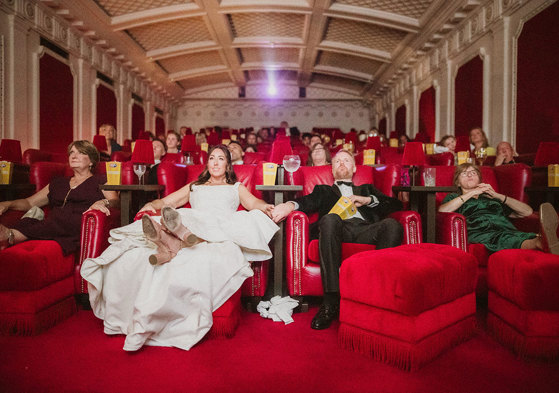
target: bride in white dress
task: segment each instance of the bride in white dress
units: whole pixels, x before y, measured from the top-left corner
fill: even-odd
[[[271,259],[268,243],[279,227],[269,218],[273,206],[253,196],[237,179],[232,169],[230,153],[225,146],[217,146],[210,151],[206,169],[196,181],[165,197],[146,204],[140,211],[154,212],[164,208],[165,218],[156,217],[144,219],[111,231],[110,246],[99,257],[85,260],[80,273],[88,283],[90,301],[94,314],[104,321],[105,334],[126,334],[124,350],[135,351],[144,345],[171,346],[188,350],[208,332],[212,325],[212,313],[239,289],[245,279],[253,275],[249,262]],[[185,208],[176,210],[167,207],[184,206],[189,201],[192,209]],[[239,203],[248,211],[237,211]],[[187,243],[187,237],[199,241]],[[163,220],[163,231],[158,225]]]

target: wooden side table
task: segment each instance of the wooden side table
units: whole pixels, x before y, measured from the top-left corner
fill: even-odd
[[[136,184],[132,185],[109,185],[105,184],[99,186],[101,190],[114,191],[120,192],[121,212],[121,226],[128,225],[131,221],[131,216],[134,217],[131,213],[131,202],[133,193],[139,194],[140,198],[144,198],[147,192],[162,191],[165,187],[162,185],[140,185]]]

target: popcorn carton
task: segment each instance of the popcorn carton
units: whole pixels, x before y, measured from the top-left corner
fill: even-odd
[[[0,161],[0,167],[1,173],[0,184],[11,184],[13,169],[13,163],[6,161]]]
[[[227,146],[231,141],[231,139],[222,139],[222,144]]]
[[[206,151],[204,152],[208,152],[209,145],[207,144],[209,143],[204,142],[200,144],[201,150]]]
[[[276,180],[277,168],[277,164],[268,162],[264,162],[266,163],[263,163],[263,181],[264,185],[275,185]]]
[[[389,141],[389,146],[392,147],[398,147],[398,139],[396,138],[390,138]]]
[[[329,212],[329,214],[331,213],[339,215],[343,220],[350,218],[357,213],[357,209],[348,197],[342,196],[336,203]]]
[[[338,146],[343,144],[343,139],[336,139],[335,144],[335,146]]]
[[[121,162],[114,161],[113,161],[106,162],[106,164],[107,184],[112,185],[120,185],[121,183]]]
[[[458,161],[458,165],[468,162],[469,158],[469,152],[467,151],[461,151],[457,153]]]
[[[559,187],[559,164],[550,164],[548,167],[548,186],[551,187]]]
[[[363,151],[363,164],[366,165],[375,165],[375,158],[376,153],[375,149],[367,149]]]
[[[435,146],[436,145],[432,143],[428,143],[426,144],[425,145],[425,153],[429,155],[435,154],[434,150]]]

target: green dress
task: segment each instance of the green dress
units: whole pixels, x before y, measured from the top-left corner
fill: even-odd
[[[480,195],[477,199],[471,198],[464,203],[456,212],[465,216],[467,225],[468,235],[468,241],[471,243],[482,243],[490,252],[494,252],[504,249],[511,249],[520,248],[523,241],[537,237],[535,233],[522,232],[515,228],[511,222],[507,217],[514,211],[507,206],[503,205],[500,201]],[[450,193],[443,199],[443,204],[460,196],[456,193]]]

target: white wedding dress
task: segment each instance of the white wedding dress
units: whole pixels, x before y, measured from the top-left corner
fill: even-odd
[[[237,211],[239,200],[238,188],[240,183],[233,185],[207,186],[194,186],[190,196],[191,209],[179,209],[183,224],[200,238],[207,240],[190,248],[184,248],[168,263],[153,267],[148,261],[148,256],[157,252],[155,244],[145,239],[140,221],[111,231],[109,241],[111,245],[98,257],[85,260],[80,273],[88,283],[90,301],[94,314],[104,321],[105,334],[126,334],[124,350],[135,351],[144,345],[171,346],[188,350],[208,332],[212,325],[212,312],[218,308],[234,293],[239,289],[245,279],[253,275],[248,261],[260,261],[270,259],[272,255],[267,244],[278,229],[277,225],[260,210],[246,211]]]

